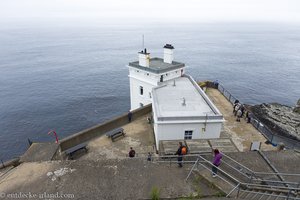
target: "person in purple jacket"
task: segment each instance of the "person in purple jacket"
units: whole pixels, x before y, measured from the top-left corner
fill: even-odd
[[[222,155],[219,151],[218,149],[214,149],[214,157],[213,161],[212,174],[213,177],[217,177],[216,176],[218,169],[218,168],[221,163]]]

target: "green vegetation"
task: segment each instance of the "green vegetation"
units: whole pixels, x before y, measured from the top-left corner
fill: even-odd
[[[152,187],[151,192],[150,196],[151,194],[151,199],[154,200],[159,200],[160,198],[160,191],[158,187],[154,186],[155,187]]]

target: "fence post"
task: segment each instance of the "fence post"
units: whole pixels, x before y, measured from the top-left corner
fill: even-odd
[[[259,130],[260,123],[257,119],[257,129]]]
[[[250,184],[251,183],[252,183],[253,176],[253,172],[251,172],[251,175],[249,179],[248,178]]]
[[[271,131],[271,136],[272,134],[271,138],[271,142],[273,145],[273,141],[274,135]]]
[[[290,192],[291,194],[291,189],[289,189],[289,192],[288,192],[286,200],[289,200]]]
[[[237,193],[236,198],[240,197],[239,196],[240,188],[240,186],[239,184]]]

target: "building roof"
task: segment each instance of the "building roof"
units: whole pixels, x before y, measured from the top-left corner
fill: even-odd
[[[144,70],[150,72],[158,74],[181,68],[185,66],[185,65],[186,64],[174,61],[173,60],[172,64],[167,63],[166,64],[162,58],[158,58],[156,57],[150,59],[150,66],[148,67],[144,67],[139,65],[139,61],[130,62],[129,65],[129,66],[134,67],[138,69]]]
[[[153,101],[154,111],[158,121],[179,120],[223,120],[223,117],[216,107],[213,104],[202,90],[197,86],[195,81],[189,76],[185,76],[164,82],[164,85],[157,87],[153,89]],[[185,105],[183,105],[183,97],[185,100]],[[175,80],[175,87],[174,85]]]

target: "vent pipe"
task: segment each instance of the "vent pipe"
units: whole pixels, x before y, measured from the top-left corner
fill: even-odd
[[[182,106],[186,106],[186,100],[187,99],[183,98]]]

